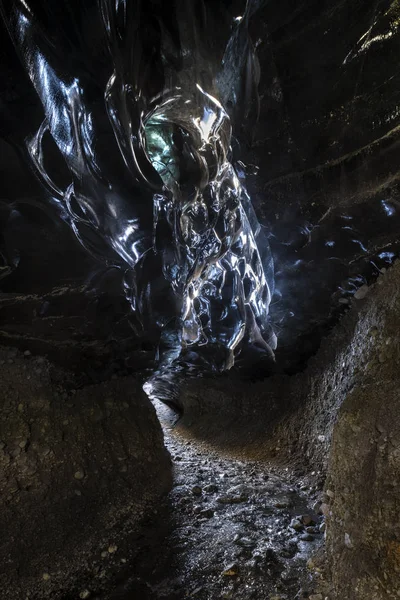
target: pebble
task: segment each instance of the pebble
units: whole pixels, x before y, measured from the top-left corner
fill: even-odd
[[[202,490],[201,487],[197,486],[193,486],[191,491],[193,495],[200,496],[202,494]]]
[[[204,510],[203,510],[199,513],[201,517],[208,519],[212,518],[214,515],[214,511],[210,509],[206,509]]]
[[[344,539],[344,543],[347,548],[349,549],[353,549],[353,544],[350,537],[348,533],[345,533]]]
[[[110,545],[108,549],[108,552],[111,554],[115,553],[118,549],[119,548],[115,545]]]
[[[324,600],[322,594],[315,594],[310,596],[309,595],[309,600]]]
[[[226,577],[230,577],[238,575],[239,571],[239,568],[237,564],[235,563],[234,563],[226,567],[222,573],[222,575]]]
[[[297,519],[293,519],[290,524],[290,528],[294,529],[296,531],[302,531],[304,528],[303,524]]]
[[[315,527],[311,526],[306,528],[306,533],[313,534],[315,534],[314,535],[319,533],[319,529],[318,529]]]
[[[325,503],[322,503],[319,510],[320,514],[325,515],[323,516],[328,516],[329,514],[329,505]]]
[[[50,580],[50,574],[46,572],[47,573],[43,573],[42,578],[45,582],[46,581]]]
[[[303,515],[301,518],[301,522],[306,526],[310,526],[311,525],[315,523],[310,515]]]
[[[279,509],[283,509],[288,508],[290,503],[286,501],[279,501],[281,502],[276,502],[274,505],[275,508]]]
[[[247,496],[220,496],[217,498],[217,502],[221,504],[236,504],[240,503],[245,502],[248,500]]]
[[[312,535],[308,533],[305,533],[301,535],[300,538],[301,541],[309,542],[314,541],[314,537]]]
[[[209,484],[204,487],[204,491],[207,493],[214,493],[218,491],[218,487],[214,484]]]
[[[27,357],[31,356],[31,352],[28,350],[27,350],[24,352],[24,356]]]
[[[75,472],[74,477],[75,479],[80,480],[84,479],[85,475],[84,471],[83,470],[79,470]]]
[[[80,592],[79,597],[80,599],[84,600],[90,597],[91,594],[89,590],[82,590],[84,591]]]
[[[320,508],[322,503],[321,501],[317,501],[313,506],[312,509],[315,514],[320,514]]]
[[[321,533],[325,533],[326,529],[326,523],[322,523],[319,527],[320,534]]]
[[[363,285],[355,292],[354,297],[356,300],[360,300],[365,298],[369,291],[369,287],[367,285]]]

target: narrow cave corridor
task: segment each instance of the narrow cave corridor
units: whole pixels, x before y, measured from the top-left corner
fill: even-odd
[[[398,0],[175,0],[59,0],[0,0],[0,525],[0,600],[394,600],[400,598],[400,337],[400,145],[400,5]]]

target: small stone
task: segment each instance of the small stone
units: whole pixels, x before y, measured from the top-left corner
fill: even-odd
[[[315,564],[312,558],[308,559],[308,560],[306,564],[308,569],[310,570],[314,570],[315,566]]]
[[[239,568],[237,564],[235,563],[234,563],[230,565],[223,571],[222,575],[226,577],[230,577],[237,576],[239,572]]]
[[[27,350],[24,352],[24,356],[27,357],[31,356],[31,352],[28,350]]]
[[[289,502],[285,501],[279,501],[274,504],[274,507],[278,509],[284,509],[289,507]]]
[[[369,287],[367,285],[363,285],[355,292],[354,297],[356,300],[360,300],[365,298],[369,291]]]
[[[208,519],[212,518],[214,515],[214,511],[210,509],[206,509],[204,510],[203,510],[199,513],[201,517]]]
[[[220,496],[217,498],[217,502],[221,504],[236,504],[244,502],[247,502],[248,498],[248,497],[244,495],[239,495],[241,496]]]
[[[23,403],[20,403],[18,406],[18,412],[22,413],[24,411],[24,407]]]
[[[255,547],[256,543],[255,541],[249,538],[243,538],[239,536],[239,538],[234,542],[238,545],[244,548],[250,548],[250,549]]]
[[[204,486],[204,488],[203,488],[206,493],[214,493],[218,491],[218,487],[214,484],[211,484]]]
[[[310,534],[309,533],[305,533],[300,536],[300,540],[305,542],[309,542],[314,541],[314,537]]]
[[[313,506],[312,509],[315,514],[320,514],[320,508],[322,503],[321,501],[317,501]]]
[[[326,530],[326,524],[325,522],[323,523],[319,526],[319,529],[320,533],[324,534]]]
[[[301,522],[306,526],[310,526],[311,525],[315,523],[310,515],[303,515],[301,518]]]
[[[91,594],[89,590],[82,590],[84,591],[80,592],[79,597],[80,599],[84,600],[90,597]]]
[[[110,545],[108,549],[108,552],[111,554],[115,553],[118,549],[119,548],[115,545]]]
[[[20,442],[19,445],[20,448],[23,449],[27,446],[27,440],[24,440]]]
[[[308,526],[310,527],[306,527],[306,533],[312,534],[314,535],[319,533],[319,529],[313,526]]]
[[[323,503],[320,505],[319,514],[326,516],[330,515],[329,514],[330,508],[329,510],[329,505],[325,503]]]
[[[324,600],[322,594],[314,594],[309,596],[309,600]]]
[[[326,494],[329,498],[333,499],[335,496],[334,492],[332,490],[328,490],[327,489]]]
[[[85,474],[83,470],[79,470],[75,472],[74,477],[75,479],[79,480],[83,480],[85,476]]]
[[[50,579],[50,574],[46,572],[44,574],[43,572],[42,579],[45,581],[49,581]]]
[[[193,495],[200,496],[202,494],[202,490],[201,487],[197,486],[193,486],[191,491]]]
[[[304,528],[303,524],[297,519],[292,519],[292,520],[290,524],[290,528],[294,529],[296,531],[302,531]]]
[[[353,549],[353,544],[350,537],[348,533],[345,533],[344,540],[345,547],[349,549]]]
[[[108,551],[102,551],[101,554],[101,558],[103,558],[103,559],[108,557]]]

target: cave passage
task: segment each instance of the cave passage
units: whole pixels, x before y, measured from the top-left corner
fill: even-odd
[[[398,0],[281,0],[85,0],[0,0],[0,181],[0,583],[0,600],[363,600],[392,600],[400,595],[400,422],[399,418],[400,232],[399,166],[400,162],[400,10]]]

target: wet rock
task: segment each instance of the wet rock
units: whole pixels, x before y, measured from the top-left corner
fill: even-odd
[[[238,575],[239,573],[239,567],[237,563],[233,563],[226,567],[222,573],[223,576],[226,577],[234,577]]]
[[[314,540],[314,536],[308,533],[303,533],[305,534],[300,535],[299,539],[302,541],[307,542],[315,541]]]
[[[302,531],[304,530],[304,526],[300,521],[299,519],[292,519],[291,523],[290,524],[290,528],[294,529],[296,531]]]
[[[319,533],[319,529],[317,527],[311,526],[306,528],[306,533],[312,534],[313,535],[317,535]]]
[[[202,493],[202,488],[198,486],[193,486],[191,490],[192,494],[196,496],[200,496]]]
[[[218,492],[218,486],[214,484],[209,484],[205,486],[203,488],[206,493],[212,494]]]
[[[309,515],[304,515],[301,517],[301,521],[305,526],[309,526],[314,524],[314,522],[313,518]]]
[[[216,501],[220,504],[238,504],[243,503],[248,501],[248,497],[245,495],[233,496],[228,495],[224,496],[218,496]]]
[[[206,510],[201,510],[199,514],[200,514],[201,517],[208,519],[212,518],[214,515],[214,511],[211,509],[204,509]]]

